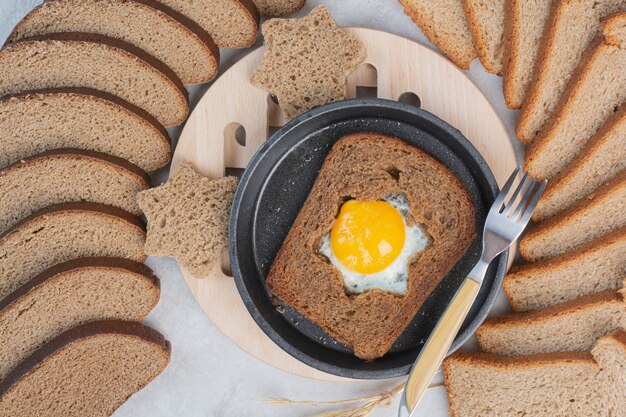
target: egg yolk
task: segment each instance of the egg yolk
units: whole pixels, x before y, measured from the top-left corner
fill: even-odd
[[[330,240],[332,251],[337,259],[348,269],[363,274],[369,274],[378,272],[384,269],[398,257],[404,245],[406,232],[403,218],[400,212],[392,205],[383,201],[366,201],[350,200],[343,204],[336,222],[331,231]]]

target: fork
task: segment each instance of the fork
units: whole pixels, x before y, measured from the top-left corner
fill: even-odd
[[[489,265],[494,258],[511,246],[524,230],[530,219],[545,188],[547,181],[538,181],[524,172],[518,184],[512,194],[513,185],[523,171],[519,166],[507,181],[488,212],[483,231],[483,247],[480,259],[458,290],[423,347],[412,368],[403,391],[398,417],[402,416],[406,409],[413,417],[418,404],[433,377],[446,355],[479,291]]]

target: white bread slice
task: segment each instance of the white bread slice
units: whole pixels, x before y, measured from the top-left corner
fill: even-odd
[[[259,14],[252,0],[158,0],[158,2],[188,17],[209,33],[219,48],[246,48],[251,46],[257,39],[259,27]]]
[[[171,69],[141,50],[123,41],[95,34],[69,32],[52,34],[21,39],[4,47],[0,52],[0,96],[22,92],[33,89],[67,87],[87,87],[113,94],[130,103],[145,110],[167,127],[182,123],[187,116],[188,109],[187,94],[181,82]]]
[[[578,153],[594,134],[626,100],[626,44],[613,44],[600,37],[591,44],[583,57],[581,64],[574,73],[559,102],[558,108],[547,123],[543,131],[535,139],[526,154],[525,167],[532,175],[549,179],[558,174]],[[617,20],[626,23],[626,10],[610,16],[606,22]],[[611,26],[606,24],[607,30]]]
[[[451,416],[456,417],[511,417],[515,416],[576,417],[621,417],[626,407],[626,331],[617,331],[599,339],[590,353],[586,352],[553,353],[525,356],[505,356],[482,352],[458,352],[450,356],[444,363],[444,374]]]
[[[514,311],[526,311],[546,308],[593,293],[611,289],[615,290],[621,287],[623,278],[626,277],[626,226],[589,243],[569,253],[512,268],[503,283],[503,289]]]
[[[472,35],[473,43],[477,52],[482,65],[489,73],[500,74],[502,70],[504,50],[504,6],[505,0],[493,0],[489,1],[479,0],[462,0],[463,7],[465,11],[470,31]]]
[[[608,181],[626,168],[626,104],[623,104],[620,108],[587,143],[576,158],[571,162],[556,176],[550,181],[533,214],[533,220],[537,222],[548,218],[569,207],[592,192],[603,183]]]
[[[507,107],[514,109],[520,108],[532,81],[533,73],[536,63],[543,33],[551,11],[554,0],[505,0],[504,39],[504,54],[502,75],[503,79],[503,91]]]
[[[193,84],[207,82],[214,78],[217,73],[219,64],[219,51],[209,34],[188,18],[155,1],[143,0],[46,0],[18,23],[9,37],[7,43],[26,37],[59,32],[80,32],[95,33],[122,40],[143,50],[170,67],[185,84]]]
[[[581,200],[558,216],[553,217],[532,227],[523,238],[520,245],[520,252],[525,260],[530,261],[556,256],[575,249],[581,245],[622,227],[626,225],[626,170],[622,172],[610,181],[598,188],[596,192]]]
[[[505,355],[526,355],[539,353],[581,351],[589,351],[598,338],[618,329],[626,329],[626,304],[620,291],[608,290],[592,294],[551,307],[530,312],[516,313],[488,319],[478,328],[476,333],[481,350],[487,352]]]
[[[93,417],[109,416],[132,395],[150,382],[163,371],[169,362],[171,347],[161,334],[150,328],[134,322],[113,320],[92,322],[71,329],[47,343],[18,365],[0,384],[0,415],[16,417],[36,416]]]
[[[463,69],[468,69],[471,62],[478,56],[473,44],[467,20],[460,0],[443,0],[439,1],[425,0],[398,0],[404,8],[404,11],[423,32],[425,36],[447,56],[454,64]]]
[[[4,341],[0,346],[0,380],[4,379],[11,370],[45,343],[61,333],[86,322],[111,319],[137,321],[142,320],[157,303],[160,295],[159,280],[146,265],[126,259],[102,257],[104,258],[81,258],[56,265],[40,274],[23,285],[0,302],[0,339]]]
[[[139,218],[121,209],[96,203],[62,203],[39,210],[18,223],[0,237],[0,300],[43,271],[58,263],[82,257],[97,256],[120,257],[142,262],[145,258],[143,247],[145,240],[145,226]]]
[[[0,193],[3,197],[3,209],[0,215],[0,235],[21,219],[44,207],[59,203],[87,201],[115,206],[137,215],[142,214],[135,200],[136,193],[150,188],[150,177],[143,171],[134,165],[120,158],[97,152],[73,149],[60,149],[50,151],[27,158],[8,167],[0,170]]]
[[[0,169],[25,158],[46,151],[61,148],[75,148],[102,152],[125,159],[149,172],[164,166],[170,161],[170,145],[168,133],[158,121],[143,110],[110,94],[87,88],[59,88],[53,89],[28,91],[0,98],[0,130],[4,136],[3,145],[0,151]]]
[[[252,0],[257,8],[260,14],[267,16],[283,16],[295,13],[304,7],[306,0]]]
[[[586,48],[595,37],[601,34],[600,19],[625,7],[625,0],[568,0],[554,2],[554,8],[548,20],[539,50],[538,61],[533,74],[533,80],[527,93],[518,118],[516,129],[518,138],[525,143],[531,143],[542,130],[553,113],[561,108],[558,104],[560,98],[564,91]]]

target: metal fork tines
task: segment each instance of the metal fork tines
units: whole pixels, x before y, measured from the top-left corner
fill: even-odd
[[[483,235],[483,250],[482,261],[489,263],[515,241],[521,234],[530,220],[531,216],[537,205],[539,200],[545,189],[547,182],[532,178],[529,174],[518,167],[502,188],[489,212],[485,223]]]

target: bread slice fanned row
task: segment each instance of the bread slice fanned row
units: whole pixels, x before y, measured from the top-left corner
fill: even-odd
[[[35,89],[65,87],[87,87],[103,91],[117,96],[146,111],[167,127],[182,123],[187,116],[188,106],[186,90],[178,78],[171,69],[141,50],[123,41],[101,35],[84,33],[66,32],[23,38],[4,47],[0,52],[0,96],[22,92]]]
[[[306,0],[253,0],[254,3],[260,14],[267,16],[283,16],[295,13],[304,7]]]
[[[622,293],[618,290],[608,290],[589,295],[548,308],[530,312],[518,313],[487,319],[479,328],[476,333],[482,351],[506,355],[525,355],[541,353],[579,351],[589,351],[598,338],[618,329],[626,329],[626,304]]]
[[[246,48],[251,46],[257,39],[259,27],[259,16],[257,8],[251,0],[159,0],[159,2],[192,20],[209,33],[219,48]]]
[[[626,225],[626,175],[626,171],[622,171],[620,174],[607,183],[603,185],[587,198],[581,200],[558,216],[553,217],[530,228],[529,232],[523,237],[520,246],[520,252],[525,260],[530,261],[556,256],[574,249],[588,242]]]
[[[125,41],[151,55],[172,69],[184,84],[208,82],[217,74],[219,63],[219,51],[209,34],[188,18],[155,1],[141,0],[47,0],[28,14],[13,30],[7,42],[12,42],[22,38],[59,32],[79,32],[96,33]]]
[[[0,131],[4,132],[0,154],[0,169],[20,160],[46,151],[62,148],[74,148],[101,152],[127,160],[148,172],[161,168],[170,161],[170,143],[168,133],[158,121],[143,110],[110,94],[88,88],[59,88],[29,91],[0,97]]]
[[[440,1],[424,0],[398,0],[404,8],[404,11],[423,32],[425,36],[447,56],[454,64],[463,69],[468,69],[471,63],[477,56],[477,52],[473,44],[472,37],[464,10],[460,0],[444,0]]]
[[[540,135],[537,136],[526,154],[525,167],[531,175],[549,179],[558,174],[569,162],[573,160],[591,137],[616,111],[626,100],[626,44],[613,44],[608,41],[610,22],[616,20],[626,25],[626,10],[610,16],[605,27],[605,36],[597,38],[589,47],[560,99],[558,107]]]
[[[0,234],[21,219],[40,209],[53,204],[84,201],[105,204],[121,208],[135,215],[142,214],[135,198],[137,193],[150,188],[150,177],[139,168],[123,159],[97,152],[67,148],[49,151],[24,159],[0,171],[0,193],[3,197],[3,209],[0,213]]]
[[[571,206],[578,201],[588,195],[603,183],[608,181],[626,168],[626,104],[622,104],[620,108],[587,143],[571,163],[549,182],[543,195],[538,204],[533,216],[533,221],[542,221]]]
[[[504,20],[504,6],[505,0],[493,0],[489,1],[475,0],[462,0],[473,42],[481,63],[488,72],[495,74],[500,74],[502,70],[504,47],[504,33],[505,29]]]
[[[626,332],[620,330],[599,339],[591,352],[554,353],[525,356],[505,356],[482,352],[458,352],[450,356],[444,363],[444,374],[451,415],[457,417],[549,416],[578,417],[601,416],[622,416],[626,405],[626,387],[624,373],[626,366]]]
[[[538,62],[534,72],[533,80],[527,93],[518,118],[516,129],[518,138],[525,143],[531,143],[542,130],[555,111],[562,111],[562,106],[558,104],[567,84],[579,63],[584,51],[592,40],[601,33],[600,20],[605,17],[624,8],[626,4],[625,0],[577,0],[575,1],[557,1],[553,4],[555,8],[546,24],[546,28],[539,51]],[[593,108],[594,104],[586,103],[585,108]]]
[[[146,265],[127,259],[101,257],[103,258],[81,258],[56,265],[28,281],[0,302],[0,340],[4,340],[0,347],[0,382],[20,362],[44,344],[59,334],[81,324],[96,320],[113,319],[135,321],[141,321],[159,301],[160,285],[158,279]]]
[[[145,240],[145,226],[139,218],[119,208],[95,203],[64,203],[47,207],[32,214],[18,223],[0,237],[0,301],[40,273],[58,263],[82,257],[96,256],[113,257],[120,257],[142,262],[145,258],[143,247]]]
[[[502,73],[503,77],[503,88],[504,96],[507,107],[514,109],[520,108],[532,81],[533,72],[539,52],[539,47],[544,30],[552,9],[553,0],[505,0],[504,31],[504,53]]]
[[[154,379],[164,370],[169,361],[171,347],[161,334],[146,326],[134,322],[113,320],[92,322],[68,330],[44,345],[18,365],[0,384],[0,415],[16,417],[37,416],[109,416],[127,399]]]
[[[590,294],[610,289],[614,290],[621,287],[623,278],[626,277],[626,226],[611,233],[580,247],[575,251],[565,254],[512,268],[504,280],[503,289],[514,311],[526,311],[546,308]]]

